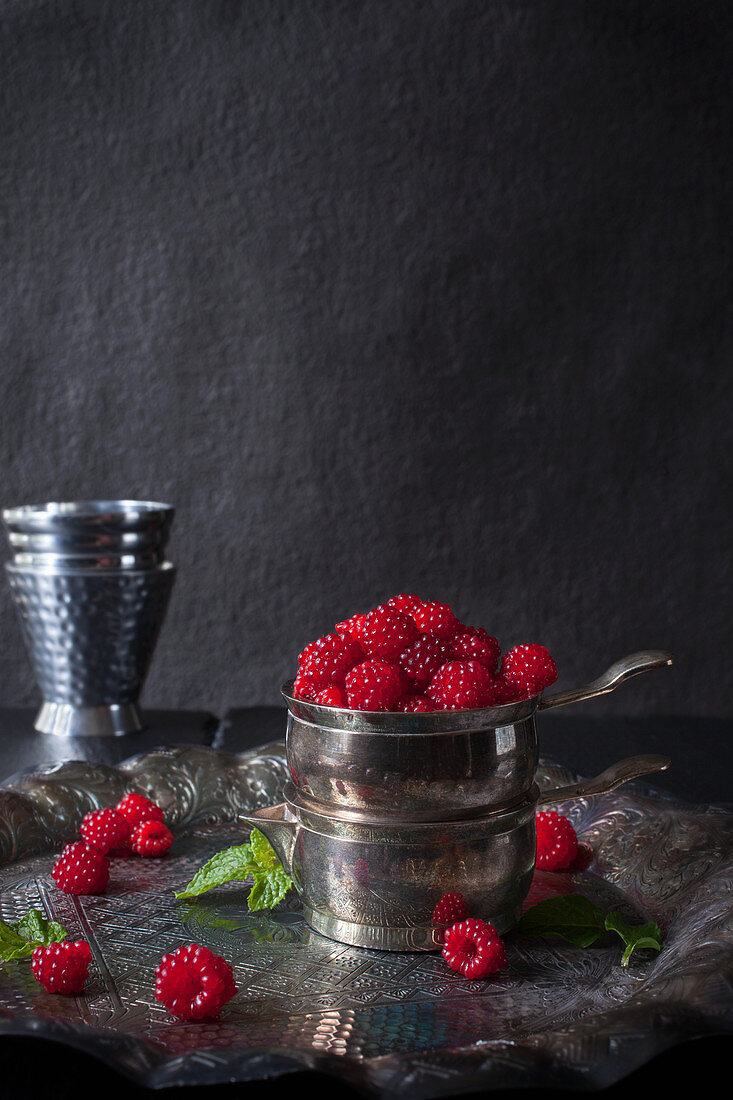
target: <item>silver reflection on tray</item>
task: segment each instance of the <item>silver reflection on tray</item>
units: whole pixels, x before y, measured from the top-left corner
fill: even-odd
[[[117,735],[140,730],[144,726],[137,703],[166,611],[175,575],[174,565],[165,560],[165,548],[174,514],[173,506],[148,501],[100,500],[23,506],[4,510],[3,518],[14,557],[5,567],[43,702],[34,724],[38,731],[67,737]]]

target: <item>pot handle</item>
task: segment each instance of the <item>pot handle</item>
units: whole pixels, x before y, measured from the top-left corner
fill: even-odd
[[[671,762],[669,758],[662,755],[648,754],[627,758],[612,765],[595,777],[581,780],[569,785],[540,791],[538,806],[550,805],[571,798],[604,794],[609,792],[631,780],[652,772],[663,771],[669,767]]]
[[[672,665],[674,660],[673,656],[669,651],[653,650],[645,650],[627,656],[615,662],[597,679],[585,685],[539,699],[538,710],[551,709],[611,692],[624,681],[643,672]]]

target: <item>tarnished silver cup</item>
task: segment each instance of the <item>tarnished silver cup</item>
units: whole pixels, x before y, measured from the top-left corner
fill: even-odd
[[[426,713],[391,713],[365,712],[314,704],[293,697],[291,681],[282,687],[288,710],[286,741],[289,765],[295,789],[324,808],[353,808],[394,816],[422,812],[430,818],[491,812],[513,804],[526,795],[535,780],[538,759],[537,718],[540,712],[609,692],[634,675],[672,663],[672,655],[665,651],[642,651],[619,660],[594,682],[565,692],[540,696],[496,707]]]
[[[165,615],[175,576],[174,566],[165,560],[165,546],[175,510],[169,505],[124,500],[53,503],[8,509],[2,512],[15,558],[5,566],[43,702],[34,724],[38,731],[62,736],[117,735],[140,730],[143,724],[137,703]]]
[[[606,693],[634,674],[673,663],[671,654],[661,651],[644,651],[618,661],[598,679],[579,689],[499,707],[452,712],[412,713],[363,712],[308,703],[292,697],[292,681],[282,688],[288,706],[287,755],[292,781],[285,790],[285,802],[244,817],[270,838],[302,897],[306,922],[317,931],[345,943],[387,950],[436,950],[444,931],[436,917],[444,894],[461,894],[471,915],[483,917],[504,932],[516,922],[535,870],[535,807],[578,796],[602,793],[641,775],[668,767],[666,756],[638,756],[616,763],[599,776],[556,791],[539,791],[536,781],[538,758],[536,715],[540,711]]]

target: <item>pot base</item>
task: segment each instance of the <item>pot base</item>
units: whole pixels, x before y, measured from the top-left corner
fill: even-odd
[[[337,918],[331,914],[318,911],[305,904],[303,910],[304,920],[311,929],[330,939],[352,946],[382,951],[419,952],[441,951],[443,945],[438,941],[439,931],[434,927],[388,927],[354,923]],[[500,914],[487,918],[501,936],[516,924],[521,914],[521,906],[514,911]]]
[[[100,736],[120,736],[142,730],[144,725],[137,707],[134,703],[100,706],[75,706],[66,703],[44,702],[35,719],[34,728],[39,732],[65,738]]]

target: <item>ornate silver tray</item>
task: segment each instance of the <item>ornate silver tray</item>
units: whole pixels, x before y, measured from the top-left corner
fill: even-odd
[[[177,902],[172,894],[214,850],[244,840],[237,815],[280,799],[286,773],[283,745],[274,744],[240,757],[189,745],[145,754],[115,768],[72,762],[18,777],[0,792],[0,917],[11,921],[31,906],[42,908],[92,945],[94,961],[83,997],[46,995],[32,977],[27,962],[0,963],[0,1035],[41,1035],[86,1050],[148,1087],[245,1081],[316,1068],[377,1096],[437,1097],[482,1089],[528,1086],[606,1087],[681,1039],[733,1031],[733,916],[730,899],[733,876],[733,815],[721,807],[691,807],[639,783],[605,796],[564,804],[579,832],[594,849],[594,860],[583,875],[536,875],[533,899],[574,888],[606,905],[658,922],[667,936],[661,955],[622,969],[616,944],[579,950],[561,942],[508,936],[509,968],[491,980],[471,982],[446,968],[440,956],[381,953],[342,946],[306,929],[294,895],[273,912],[248,914],[241,885],[231,884],[190,903]],[[58,892],[49,874],[55,850],[75,835],[81,816],[91,808],[114,803],[132,787],[158,800],[176,829],[176,844],[164,860],[115,860],[108,894],[77,899]],[[152,971],[163,953],[191,940],[206,944],[232,962],[240,992],[216,1021],[187,1024],[172,1020],[152,996]],[[544,787],[576,779],[567,769],[545,763],[540,778]]]

